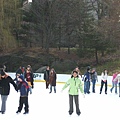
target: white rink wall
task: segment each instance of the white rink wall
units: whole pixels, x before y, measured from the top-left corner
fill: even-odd
[[[67,81],[71,76],[71,74],[57,74],[57,82],[58,82],[61,83],[59,82],[63,83]],[[35,82],[43,82],[44,81],[43,74],[44,73],[34,73],[34,78]],[[111,87],[112,83],[112,76],[108,76],[108,80],[106,81],[108,81],[108,85],[110,85]],[[101,83],[101,76],[98,75],[98,82],[95,84],[100,85]],[[8,72],[9,75],[14,79],[15,79],[15,73]]]

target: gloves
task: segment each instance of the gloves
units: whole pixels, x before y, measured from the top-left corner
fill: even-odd
[[[32,90],[34,87],[34,85],[32,85]]]
[[[83,98],[85,98],[85,94],[83,92]]]
[[[14,89],[17,91],[18,93],[18,89]]]

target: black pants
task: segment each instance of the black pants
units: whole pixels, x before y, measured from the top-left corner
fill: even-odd
[[[28,97],[20,97],[18,110],[20,113],[23,107],[23,103],[25,105],[24,110],[25,108],[25,112],[29,112]]]
[[[105,93],[107,93],[107,81],[105,82],[102,80],[101,79],[101,83],[100,92],[102,92],[103,86],[105,84]]]
[[[49,81],[46,80],[46,89],[50,88],[49,87]]]
[[[119,84],[119,98],[120,96],[120,82]]]
[[[69,114],[72,114],[73,112],[73,98],[74,98],[76,109],[76,113],[79,115],[80,114],[79,103],[78,95],[69,95]]]

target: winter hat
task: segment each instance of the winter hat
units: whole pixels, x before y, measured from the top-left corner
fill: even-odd
[[[89,69],[91,68],[87,68],[87,71],[91,70]]]
[[[4,76],[5,74],[5,73],[2,69],[1,71],[1,76]]]
[[[91,67],[89,66],[87,66],[87,71],[91,70]]]
[[[24,79],[22,75],[21,74],[18,78],[22,79],[23,82],[24,80]]]

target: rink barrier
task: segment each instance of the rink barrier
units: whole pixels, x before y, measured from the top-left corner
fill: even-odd
[[[45,80],[34,80],[34,82],[45,82]],[[57,84],[65,84],[65,82],[62,82],[56,81]],[[108,87],[112,87],[112,85],[108,84]],[[96,86],[100,86],[101,85],[96,83]],[[82,82],[83,84],[85,83],[83,82]],[[91,82],[91,84],[92,84],[92,83]]]
[[[70,77],[71,79],[71,74],[57,74],[57,78],[56,83],[64,84]],[[34,82],[45,82],[44,78],[44,74],[42,73],[33,73],[34,75]],[[112,76],[108,76],[108,81],[107,79],[108,86],[112,86]],[[98,75],[98,82],[96,82],[96,85],[100,86],[101,82],[101,76]],[[9,72],[7,73],[13,78],[11,79],[15,79],[15,73]],[[84,83],[82,80],[83,84],[84,84]]]

